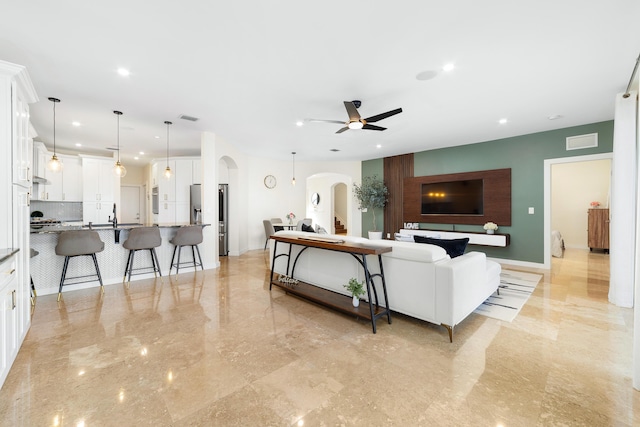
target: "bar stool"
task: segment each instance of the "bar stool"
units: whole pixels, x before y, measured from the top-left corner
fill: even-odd
[[[31,304],[35,306],[35,299],[37,296],[37,294],[32,276],[30,275],[31,296]],[[38,255],[39,253],[38,251],[33,249],[34,248],[30,248],[30,258],[32,258]]]
[[[191,246],[193,259],[193,265],[196,270],[199,265],[203,271],[204,270],[198,246],[197,245],[203,241],[202,226],[183,226],[178,229],[175,236],[169,242],[175,245],[172,257],[169,275],[171,274],[171,269],[176,266],[176,276],[179,272],[181,249],[184,246]],[[178,250],[178,258],[176,264],[174,261],[176,250]],[[195,251],[197,251],[199,263],[196,262]],[[182,264],[187,264],[187,262],[183,262]]]
[[[60,233],[55,250],[56,255],[65,256],[58,296],[58,301],[60,300],[62,290],[65,280],[71,280],[97,276],[101,287],[101,291],[104,292],[103,284],[96,256],[95,254],[104,250],[104,242],[101,241],[99,235],[96,231],[86,230],[73,230]],[[96,270],[96,274],[72,277],[67,278],[66,275],[70,258],[78,256],[91,256]],[[85,280],[72,283],[72,284],[85,283],[93,280]]]
[[[129,255],[123,278],[123,283],[128,273],[128,282],[130,282],[133,270],[145,270],[153,267],[154,276],[157,277],[156,272],[162,276],[155,248],[160,246],[162,241],[159,229],[157,226],[146,227],[134,228],[129,231],[129,235],[127,239],[123,244],[124,249],[129,249]],[[134,269],[134,255],[137,250],[149,250],[151,257],[152,267],[142,267]]]

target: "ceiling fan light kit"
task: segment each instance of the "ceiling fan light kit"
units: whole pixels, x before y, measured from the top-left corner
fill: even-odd
[[[347,111],[349,118],[346,122],[335,120],[307,119],[310,122],[321,122],[343,124],[345,125],[335,133],[338,134],[350,129],[354,130],[358,130],[360,129],[381,131],[386,130],[386,128],[371,124],[402,112],[402,108],[399,108],[392,110],[363,119],[357,110],[361,105],[361,101],[357,100],[352,101],[343,101],[345,107]]]

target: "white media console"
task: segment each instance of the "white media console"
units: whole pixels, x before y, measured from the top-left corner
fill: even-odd
[[[467,232],[444,231],[438,230],[403,229],[398,232],[404,235],[417,235],[434,238],[449,239],[469,238],[469,244],[476,245],[503,247],[507,247],[510,242],[510,234],[491,234]]]

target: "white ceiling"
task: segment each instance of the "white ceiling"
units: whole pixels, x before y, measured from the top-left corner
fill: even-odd
[[[41,141],[52,146],[53,108],[48,96],[62,99],[56,108],[56,144],[58,151],[75,150],[78,142],[86,152],[109,154],[105,148],[116,146],[116,110],[122,110],[120,138],[121,157],[126,166],[166,155],[166,119],[174,122],[170,130],[170,155],[198,155],[201,131],[210,131],[249,154],[287,160],[295,150],[297,160],[361,160],[489,140],[613,119],[615,95],[625,90],[640,50],[639,0],[586,1],[578,0],[519,2],[505,0],[417,1],[339,1],[307,2],[299,0],[249,1],[214,1],[196,0],[139,2],[119,0],[100,2],[60,0],[13,1],[3,4],[0,31],[0,59],[26,66],[41,100],[32,106],[32,121]],[[343,101],[362,100],[360,113],[365,117],[402,107],[403,113],[378,122],[386,131],[351,130],[337,135],[340,124],[308,123],[299,128],[295,122],[306,118],[347,120]],[[433,71],[435,76],[427,81],[415,78],[422,71]],[[115,72],[120,66],[130,70],[130,77],[121,77]],[[201,118],[195,123],[177,118],[182,114]],[[455,70],[443,73],[442,65],[454,62]],[[132,159],[140,151],[147,153],[139,160]]]

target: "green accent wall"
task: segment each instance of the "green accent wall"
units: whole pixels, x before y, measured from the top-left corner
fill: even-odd
[[[511,235],[511,242],[508,248],[478,247],[469,247],[474,250],[480,250],[491,257],[538,263],[544,263],[544,160],[551,159],[613,152],[613,120],[597,123],[454,147],[419,152],[414,154],[414,176],[424,176],[507,168],[511,168],[512,176],[512,225],[508,227],[499,225],[498,233],[507,233]],[[598,133],[598,147],[566,151],[566,137],[591,133]],[[363,162],[362,167],[363,176],[376,174],[383,177],[383,158]],[[420,223],[421,228],[451,230],[453,225],[443,224]],[[455,231],[484,231],[481,226],[467,225],[455,225]],[[362,219],[363,236],[370,229],[371,217],[365,212]],[[528,215],[528,207],[535,207],[535,215]]]

